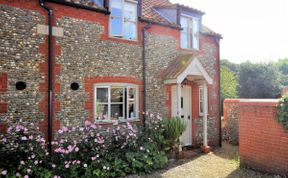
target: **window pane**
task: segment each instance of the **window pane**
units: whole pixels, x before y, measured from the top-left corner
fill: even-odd
[[[91,0],[99,7],[103,7],[104,5],[104,0]]]
[[[200,102],[200,113],[203,113],[204,112],[203,103],[204,102]]]
[[[129,106],[129,113],[128,117],[131,118],[135,118],[136,116],[136,111],[137,113],[136,108],[134,103],[130,103]]]
[[[187,33],[183,33],[182,31],[181,36],[181,48],[188,48],[188,34]]]
[[[183,30],[187,30],[188,26],[188,19],[184,17],[181,17],[180,24],[181,24],[181,28],[183,28]]]
[[[102,103],[107,103],[108,101],[108,88],[97,88],[97,102]]]
[[[135,23],[127,22],[125,22],[124,27],[125,25],[125,29],[124,38],[127,39],[136,39],[136,27]]]
[[[96,120],[108,120],[108,104],[96,104],[96,116],[97,114]]]
[[[123,119],[123,104],[111,104],[111,120],[114,120]]]
[[[193,19],[193,48],[198,49],[199,49],[199,20],[197,19]]]
[[[122,36],[122,19],[120,18],[112,18],[111,21],[111,35],[114,36]]]
[[[131,101],[131,98],[134,102],[136,95],[136,89],[134,88],[129,88],[129,101]]]
[[[136,5],[135,3],[130,3],[126,2],[125,4],[124,2],[124,17],[126,21],[131,21],[135,22],[136,20],[137,15],[136,8],[137,10]]]
[[[200,101],[203,101],[204,97],[203,93],[203,89],[201,89],[199,90],[200,94]]]
[[[123,102],[123,90],[125,89],[121,88],[111,88],[111,102]]]
[[[122,15],[122,1],[120,0],[112,0],[111,3],[111,15],[114,16],[121,17]]]

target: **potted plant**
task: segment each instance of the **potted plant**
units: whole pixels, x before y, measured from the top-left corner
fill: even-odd
[[[174,157],[172,155],[174,154],[176,159],[178,159],[181,152],[182,152],[182,146],[179,139],[182,134],[185,130],[187,126],[187,123],[182,119],[178,117],[174,117],[170,119],[166,119],[164,122],[164,136],[167,141],[169,149],[170,155],[170,157]]]

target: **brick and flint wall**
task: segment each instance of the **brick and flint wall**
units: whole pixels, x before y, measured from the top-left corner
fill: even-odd
[[[87,10],[65,6],[53,3],[47,3],[54,11],[53,25],[55,29],[55,35],[53,39],[54,56],[53,67],[53,107],[54,111],[53,120],[53,129],[56,130],[63,126],[83,126],[86,119],[93,121],[93,84],[101,82],[122,82],[135,84],[139,85],[140,113],[142,106],[142,39],[141,30],[147,23],[138,22],[138,41],[132,41],[110,38],[108,34],[109,15]],[[47,34],[45,30],[47,22],[47,12],[40,7],[37,0],[20,0],[12,1],[0,0],[0,111],[0,127],[2,131],[9,125],[16,124],[21,118],[28,127],[34,128],[28,124],[35,123],[41,130],[46,131],[47,127],[47,59],[48,49]],[[217,72],[218,50],[218,45],[213,37],[200,35],[200,51],[193,51],[179,50],[180,31],[176,29],[154,25],[147,32],[147,110],[161,114],[165,117],[169,116],[169,89],[164,85],[163,79],[158,76],[177,56],[186,53],[197,53],[198,57],[215,82],[209,88],[209,127],[208,134],[211,141],[217,143],[218,134],[218,76]],[[202,119],[195,113],[193,120],[195,127],[193,131],[197,141],[202,142]],[[15,86],[18,81],[24,81],[28,87],[22,91],[16,90]],[[70,85],[75,82],[81,87],[76,91],[71,90]],[[198,101],[198,97],[193,99],[193,103]],[[198,89],[195,85],[193,91]]]

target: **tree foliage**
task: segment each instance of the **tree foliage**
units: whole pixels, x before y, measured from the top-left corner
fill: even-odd
[[[240,64],[239,73],[238,72],[239,78],[239,87],[238,89],[239,97],[244,98],[274,98],[278,96],[280,92],[280,86],[279,73],[277,69],[274,65],[270,63],[266,64],[262,63],[257,63],[257,64],[249,62],[245,62],[245,63]]]
[[[225,66],[222,66],[220,70],[221,94],[221,98],[222,102],[225,98],[236,98],[237,96],[237,92],[238,80],[236,74],[234,73]]]
[[[288,58],[284,59],[280,59],[279,61],[275,62],[275,66],[276,66],[279,72],[280,82],[281,85],[280,88],[285,88],[283,87],[288,86],[288,79],[287,81],[288,75]]]

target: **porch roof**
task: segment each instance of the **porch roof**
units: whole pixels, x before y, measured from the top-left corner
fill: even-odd
[[[205,69],[195,55],[193,55],[189,54],[189,55],[180,56],[170,63],[170,65],[163,71],[161,75],[164,79],[164,83],[181,83],[185,78],[189,76],[193,76],[198,79],[202,77],[203,79],[207,81],[208,84],[212,84],[213,82],[212,78],[209,75]]]

